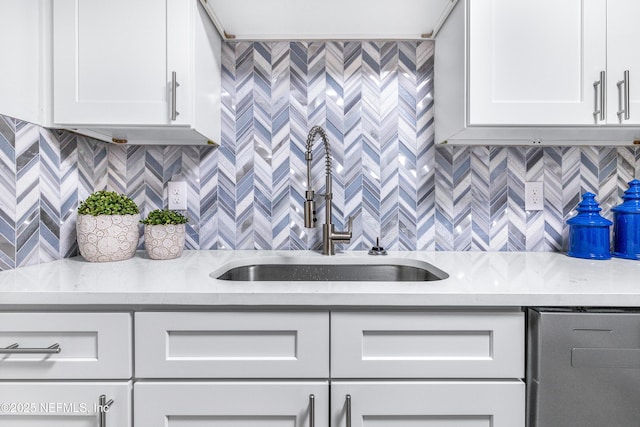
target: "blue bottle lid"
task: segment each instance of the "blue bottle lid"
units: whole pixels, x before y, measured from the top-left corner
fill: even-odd
[[[595,194],[587,192],[582,195],[582,199],[577,208],[578,214],[575,216],[567,220],[567,224],[572,225],[600,227],[598,226],[606,227],[610,226],[614,223],[598,214],[602,210],[599,205],[595,200]]]
[[[624,193],[623,198],[624,202],[616,207],[612,208],[612,211],[618,213],[633,213],[640,214],[640,180],[634,179],[628,183],[629,187]]]

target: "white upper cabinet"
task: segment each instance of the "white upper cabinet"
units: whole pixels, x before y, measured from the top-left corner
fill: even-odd
[[[634,90],[633,77],[640,73],[640,57],[632,54],[640,42],[640,29],[633,20],[640,12],[640,3],[628,0],[493,0],[475,1],[465,0],[458,5],[439,34],[436,42],[435,73],[436,143],[486,143],[491,140],[504,143],[562,144],[583,143],[612,143],[629,145],[640,138],[640,113],[634,116],[633,112],[640,107],[640,90]]]
[[[0,39],[4,41],[2,48],[2,65],[0,65],[0,114],[9,116],[36,123],[42,122],[40,103],[40,95],[43,83],[40,78],[40,73],[42,49],[40,43],[42,36],[42,11],[40,7],[40,0],[1,0],[0,5]]]
[[[171,11],[172,1],[136,0],[133,5],[127,0],[116,0],[105,2],[82,0],[56,0],[54,10],[54,123],[61,125],[92,124],[169,124],[170,94],[168,87],[168,74],[173,70],[184,76],[187,72],[187,62],[182,53],[169,51],[168,41],[184,35],[179,30],[179,20],[185,21],[184,13],[178,7]],[[188,116],[189,111],[182,111],[181,122]]]
[[[223,37],[229,39],[259,40],[332,39],[413,39],[430,38],[436,33],[458,0],[396,0],[391,2],[387,0],[268,0],[201,0]]]
[[[196,143],[219,142],[220,132],[220,39],[205,12],[196,0],[115,0],[107,2],[92,0],[55,0],[53,6],[53,125],[68,128],[109,141],[148,143],[157,142]]]
[[[559,2],[555,0],[488,0],[469,2],[469,124],[532,124],[541,125],[594,124],[594,99],[595,93],[593,82],[597,80],[606,63],[606,2],[599,0],[572,0]]]
[[[640,55],[637,48],[640,44],[640,26],[637,19],[640,15],[640,2],[632,0],[607,0],[607,91],[608,95],[607,102],[607,123],[640,124]],[[625,82],[625,71],[627,77]]]

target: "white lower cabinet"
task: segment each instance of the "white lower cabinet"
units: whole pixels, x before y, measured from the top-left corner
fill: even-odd
[[[519,380],[486,381],[332,381],[330,389],[326,381],[279,382],[137,382],[134,388],[134,400],[136,404],[134,427],[304,427],[513,427],[524,426],[525,385]]]
[[[424,427],[525,427],[524,342],[524,314],[517,310],[299,310],[180,312],[137,312],[132,326],[131,313],[0,313],[0,427]],[[131,371],[132,360],[135,364],[135,375]]]
[[[131,427],[132,328],[131,313],[90,313],[33,312],[29,313],[0,313],[0,427]]]
[[[331,395],[331,427],[513,427],[524,426],[525,398],[525,385],[520,380],[506,381],[376,381],[333,381]]]
[[[5,427],[131,427],[131,382],[0,382],[0,426]]]
[[[524,313],[516,310],[469,310],[327,311],[201,312],[146,312],[135,315],[136,369],[134,427],[456,427],[525,427],[524,347]]]
[[[329,410],[328,385],[327,381],[281,382],[141,382],[136,383],[134,389],[134,400],[136,405],[134,425],[138,427],[296,427],[308,426],[327,427]]]
[[[521,311],[505,310],[483,310],[351,311],[337,311],[331,312],[331,427],[525,427],[525,385],[521,380],[524,376],[524,315]]]

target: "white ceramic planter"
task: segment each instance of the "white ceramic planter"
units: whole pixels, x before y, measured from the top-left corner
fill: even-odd
[[[102,262],[117,261],[132,258],[135,254],[139,238],[139,214],[133,215],[78,215],[76,226],[78,244],[80,253],[88,262]]]
[[[145,246],[148,254],[151,259],[163,260],[177,258],[182,255],[185,242],[185,224],[179,224],[175,225],[145,225]]]

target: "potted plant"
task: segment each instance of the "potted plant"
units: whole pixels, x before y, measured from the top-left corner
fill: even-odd
[[[140,221],[144,225],[145,247],[150,258],[163,260],[181,257],[185,242],[185,225],[188,221],[188,218],[178,212],[165,209],[158,209],[149,213],[147,217]]]
[[[135,202],[126,196],[115,192],[102,190],[92,193],[87,199],[80,203],[78,210],[78,216],[76,226],[78,244],[80,253],[87,261],[96,262],[118,261],[132,258],[135,254],[139,238],[138,222],[140,217],[138,207]]]

